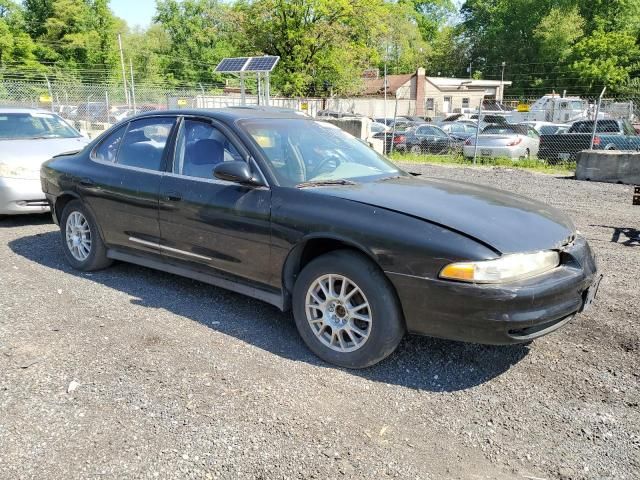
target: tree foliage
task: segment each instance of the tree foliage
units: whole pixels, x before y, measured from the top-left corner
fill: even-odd
[[[212,84],[226,79],[212,71],[222,57],[270,54],[282,57],[272,77],[273,90],[289,95],[356,94],[362,90],[362,72],[372,68],[399,74],[412,72],[424,65],[428,75],[467,76],[470,63],[473,77],[500,79],[504,67],[505,80],[514,81],[509,92],[532,95],[567,89],[574,93],[597,93],[605,84],[612,92],[632,90],[640,73],[640,2],[636,0],[466,0],[461,4],[452,0],[158,0],[154,23],[145,29],[130,29],[124,21],[114,16],[107,0],[0,0],[0,66],[2,72],[23,72],[26,77],[52,72],[83,82],[118,80],[122,76],[116,35],[122,34],[126,61],[132,60],[137,81],[164,84]]]

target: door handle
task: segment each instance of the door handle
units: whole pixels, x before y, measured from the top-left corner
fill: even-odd
[[[182,194],[178,192],[166,192],[164,193],[163,194],[163,198],[166,202],[167,201],[177,202],[182,200]]]
[[[93,187],[96,185],[94,181],[92,179],[88,178],[82,178],[79,183],[81,186],[86,187]]]

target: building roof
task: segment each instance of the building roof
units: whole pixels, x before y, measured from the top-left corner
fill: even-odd
[[[470,88],[475,88],[498,87],[504,84],[505,86],[509,86],[513,83],[510,81],[491,80],[473,79],[467,79],[448,77],[435,77],[427,76],[426,79],[431,83],[440,89],[458,89],[462,87]]]
[[[444,77],[436,77],[426,76],[425,79],[442,91],[447,91],[464,89],[479,90],[490,87],[509,86],[513,85],[511,81],[489,80],[466,79],[462,78]],[[376,78],[363,78],[364,89],[361,95],[370,96],[377,96],[384,95],[384,77]],[[416,73],[411,74],[393,75],[387,75],[388,86],[387,93],[391,95],[395,95],[399,88],[412,80]]]
[[[364,88],[363,95],[384,95],[384,77],[377,78],[363,78]],[[416,75],[415,74],[387,75],[387,83],[388,81],[387,93],[393,95],[397,92],[398,89],[412,79]]]

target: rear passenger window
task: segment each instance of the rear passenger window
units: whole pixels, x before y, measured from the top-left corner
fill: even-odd
[[[120,146],[117,158],[117,164],[158,171],[161,169],[164,150],[167,140],[175,123],[175,118],[145,118],[130,122],[129,126]]]
[[[106,137],[95,149],[93,153],[93,159],[106,162],[113,162],[115,161],[119,146],[126,129],[126,125],[124,125]]]

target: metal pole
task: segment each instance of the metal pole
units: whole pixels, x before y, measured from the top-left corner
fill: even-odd
[[[396,96],[394,112],[394,122],[392,132],[392,139],[390,149],[390,153],[393,153],[394,141],[396,130],[395,125],[397,116],[398,100],[398,96],[397,91],[395,96]]]
[[[262,92],[261,83],[261,73],[257,71],[256,75],[257,83],[257,104],[260,105],[264,102],[261,101]]]
[[[270,105],[270,72],[266,72],[265,75],[264,93],[265,101],[265,105],[268,106]]]
[[[51,99],[51,111],[54,112],[54,106],[53,95],[50,80],[49,82],[48,76],[45,75],[45,77],[47,84],[49,96]]]
[[[126,73],[122,46],[121,35],[122,34],[118,33],[118,41],[119,49],[121,64],[123,80],[123,84],[125,99],[128,107],[130,104],[127,86]]]
[[[135,91],[134,74],[133,70],[132,61],[130,58],[130,65],[131,85],[131,91],[132,101],[134,113],[135,115],[137,112],[136,100]]]
[[[241,98],[241,105],[244,106],[246,105],[245,90],[244,73],[240,72],[240,78]]]
[[[590,145],[590,150],[593,150],[593,145],[595,140],[597,125],[598,117],[601,105],[602,98],[606,90],[606,85],[601,92],[598,101],[596,108],[593,128]]]
[[[480,128],[480,123],[482,110],[482,106],[484,99],[484,93],[481,98],[480,103],[478,109],[478,119],[476,132],[475,139],[474,151],[473,162],[474,166],[476,163],[477,154],[478,146],[478,139]]]
[[[387,82],[387,58],[386,60],[387,55],[385,53],[384,76],[383,88],[384,90],[384,123],[388,128],[387,120],[387,91],[388,87]],[[385,129],[384,134],[384,144],[383,149],[384,153],[390,153],[386,151],[387,145],[388,129]]]
[[[110,123],[109,120],[109,111],[110,113],[109,101],[108,90],[105,90],[105,97],[106,111],[105,116],[106,114],[106,123]]]
[[[506,64],[507,63],[503,61],[501,65],[502,66],[501,73],[501,86],[500,101],[503,102],[504,100],[504,72]]]

